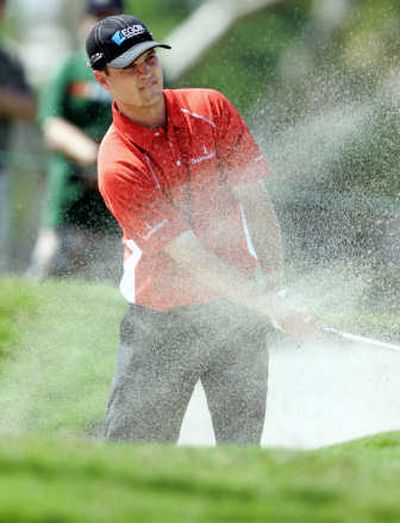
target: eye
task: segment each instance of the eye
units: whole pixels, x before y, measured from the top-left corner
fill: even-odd
[[[155,63],[157,56],[156,54],[153,54],[147,57],[146,62],[151,64]]]
[[[135,63],[132,63],[127,66],[121,69],[124,71],[130,71],[135,69],[136,65]]]

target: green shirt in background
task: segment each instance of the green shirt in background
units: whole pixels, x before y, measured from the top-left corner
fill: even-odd
[[[99,143],[111,123],[111,96],[97,82],[93,77],[91,69],[87,65],[87,59],[84,52],[78,52],[71,55],[58,70],[41,94],[39,108],[39,120],[42,125],[48,117],[60,117],[75,125]],[[47,195],[44,213],[44,225],[57,228],[70,224],[85,228],[100,230],[110,229],[115,223],[105,206],[96,188],[87,188],[84,181],[82,168],[61,154],[50,153],[47,183]],[[96,170],[95,165],[91,170],[90,176],[96,177]]]

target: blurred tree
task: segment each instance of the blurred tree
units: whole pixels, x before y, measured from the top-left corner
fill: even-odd
[[[208,50],[220,40],[237,21],[247,15],[252,14],[267,7],[278,3],[283,0],[248,0],[244,2],[240,0],[207,0],[191,13],[189,17],[169,35],[168,40],[175,52],[165,56],[164,61],[170,81],[176,81],[189,69],[193,67]]]

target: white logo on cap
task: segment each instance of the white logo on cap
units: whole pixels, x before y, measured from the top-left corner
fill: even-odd
[[[130,26],[126,28],[121,30],[121,33],[128,39],[136,36],[146,31],[146,29],[141,25],[137,24],[137,25]]]

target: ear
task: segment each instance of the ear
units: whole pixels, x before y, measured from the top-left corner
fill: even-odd
[[[95,71],[94,69],[93,74],[95,78],[98,82],[105,90],[110,91],[110,89],[108,85],[108,81],[107,76],[104,71],[96,70]]]

